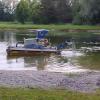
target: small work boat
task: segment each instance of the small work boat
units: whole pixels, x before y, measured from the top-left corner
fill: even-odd
[[[36,34],[37,32],[36,38],[32,38],[24,39],[23,43],[18,42],[15,46],[8,46],[7,50],[5,51],[7,51],[7,55],[10,56],[19,56],[17,55],[22,56],[32,56],[36,54],[45,54],[56,53],[60,53],[60,51],[57,47],[56,45],[55,47],[51,46],[50,40],[49,42],[47,38],[45,38],[48,33],[48,30],[44,29],[38,29],[40,30],[35,30]],[[18,45],[20,44],[23,44],[23,46]]]

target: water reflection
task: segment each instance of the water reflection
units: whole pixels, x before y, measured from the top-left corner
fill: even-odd
[[[92,68],[96,69],[100,69],[100,67],[96,68],[97,67],[93,66],[98,64],[98,66],[100,65],[100,61],[98,60],[96,60],[100,58],[100,56],[95,55],[89,56],[83,56],[79,53],[78,53],[71,51],[63,51],[61,55],[57,55],[53,54],[45,56],[46,55],[39,55],[31,57],[7,57],[6,53],[6,49],[9,44],[14,46],[17,41],[21,41],[24,39],[22,38],[28,37],[26,38],[30,37],[30,32],[29,34],[25,33],[19,33],[7,31],[3,31],[5,32],[0,32],[0,70],[34,70],[39,71],[43,70],[46,71],[63,72],[80,72],[87,71]],[[92,40],[99,43],[100,37],[92,35],[82,36],[82,34],[80,35],[74,35],[76,47],[75,48],[79,47],[81,45],[87,45],[83,43],[85,41],[87,44],[87,41],[91,41]],[[51,41],[52,45],[57,44],[64,41],[69,40],[73,38],[73,37],[72,33],[71,35],[67,34],[69,35],[59,36],[48,36],[48,37]],[[89,63],[86,63],[86,61],[89,61]],[[91,64],[90,66],[88,65]],[[96,40],[97,38],[97,42]],[[80,57],[81,56],[83,57]],[[95,58],[97,59],[94,59]]]
[[[33,57],[24,57],[25,67],[36,67],[38,71],[39,70],[45,70],[45,67],[48,63],[48,57],[46,56],[35,56]]]

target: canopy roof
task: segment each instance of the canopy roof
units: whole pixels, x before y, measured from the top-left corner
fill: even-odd
[[[49,30],[43,29],[38,29],[37,31],[36,29],[37,36],[36,37],[41,39],[44,38],[46,38],[44,37],[48,34]]]

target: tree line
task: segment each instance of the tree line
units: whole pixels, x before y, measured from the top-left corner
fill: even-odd
[[[16,20],[24,24],[24,23],[28,21],[37,24],[49,24],[53,23],[57,24],[64,23],[83,24],[89,24],[91,25],[100,24],[100,0],[20,0],[20,1],[14,9],[10,9],[12,8],[7,6],[9,5],[5,5],[1,0],[0,3],[0,21],[16,21]]]

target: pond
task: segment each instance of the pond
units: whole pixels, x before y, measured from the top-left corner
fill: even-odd
[[[85,53],[78,54],[77,52],[75,55],[75,52],[65,51],[64,51],[60,54],[62,55],[52,54],[45,56],[47,55],[37,55],[33,56],[15,57],[8,57],[6,52],[6,48],[10,45],[14,45],[19,41],[23,41],[24,38],[32,37],[31,38],[35,37],[36,34],[32,33],[33,32],[17,31],[0,31],[0,70],[30,70],[41,71],[58,72],[64,72],[68,73],[73,72],[82,72],[87,71],[100,70],[100,53],[89,53],[83,54]],[[50,33],[47,37],[51,42],[52,45],[57,45],[65,41],[69,41],[72,39],[74,39],[75,44],[75,48],[79,48],[83,46],[100,46],[100,34],[98,33],[70,33],[59,31],[52,30],[52,31],[48,32]],[[91,44],[94,43],[96,44]]]

